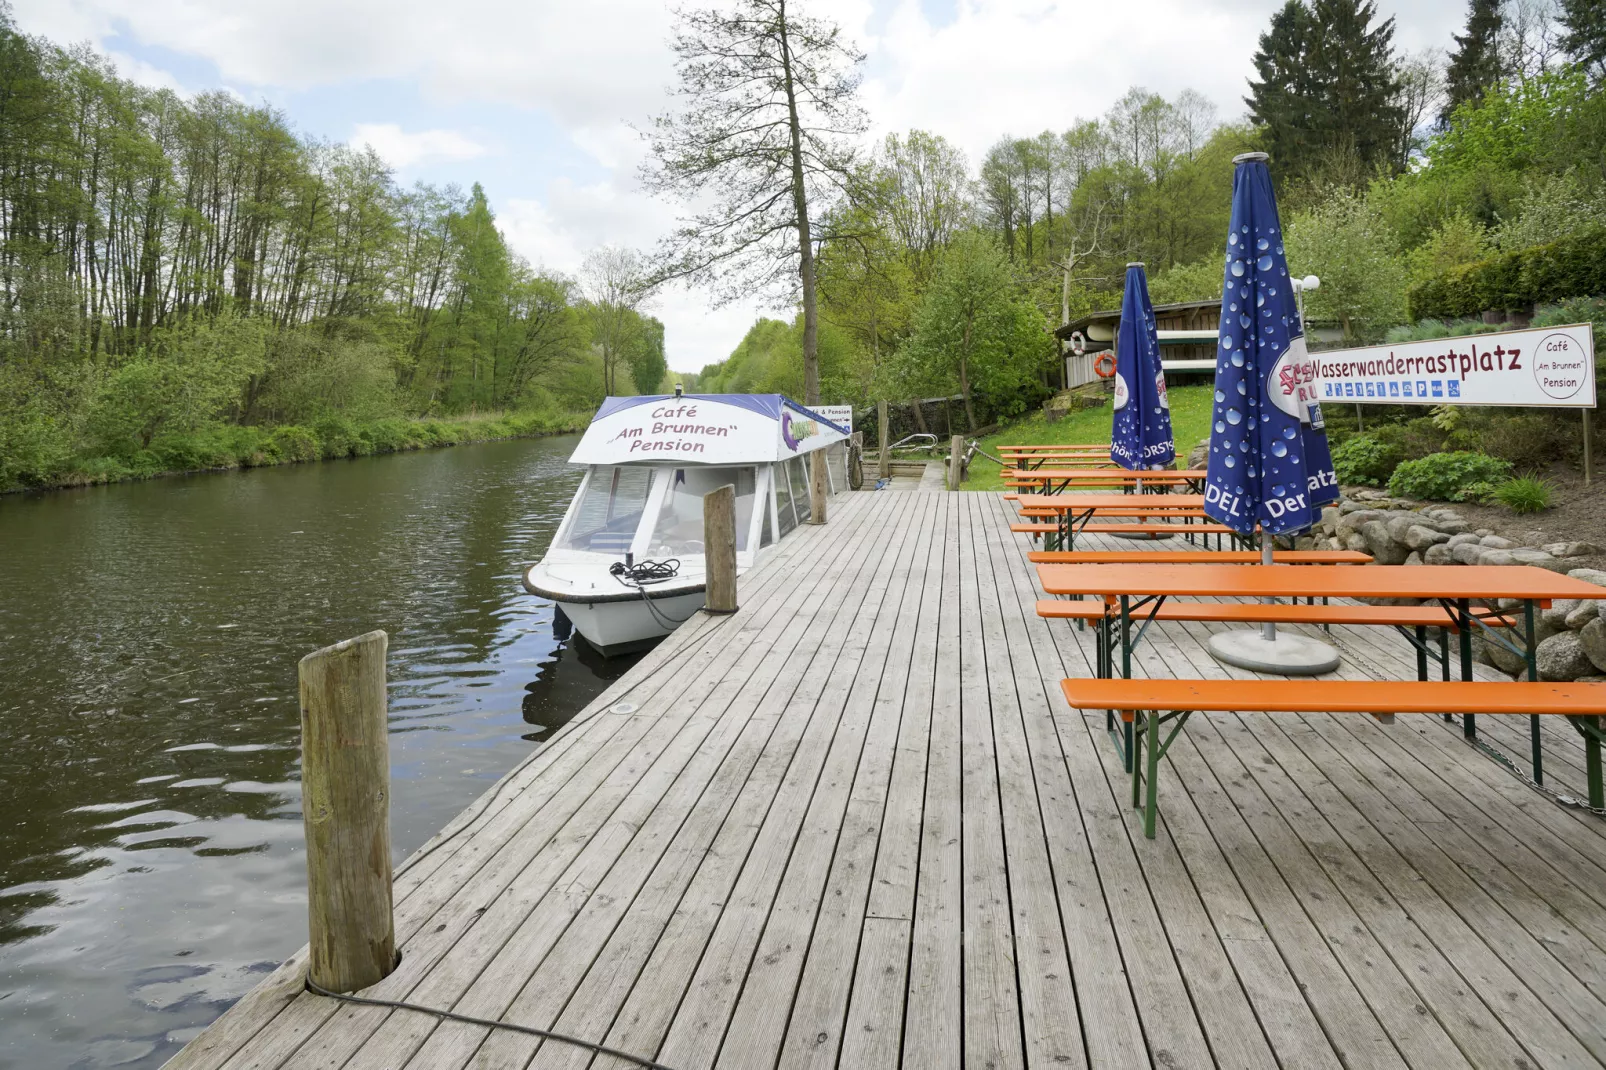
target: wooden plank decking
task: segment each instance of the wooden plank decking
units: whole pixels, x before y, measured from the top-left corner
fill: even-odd
[[[837,498],[829,525],[799,533],[742,583],[740,614],[691,621],[408,862],[396,885],[400,968],[365,994],[556,1029],[685,1068],[1344,1067],[1597,1067],[1606,1063],[1606,820],[1556,806],[1462,742],[1455,726],[1413,715],[1383,727],[1367,717],[1196,715],[1171,753],[1158,839],[1145,841],[1101,716],[1072,713],[1057,695],[1061,677],[1091,673],[1092,633],[1035,617],[1036,580],[997,494],[881,494]],[[625,1067],[576,1047],[401,1011],[346,1005],[301,992],[298,955],[182,1052],[172,1067]],[[1165,624],[1139,648],[1137,674],[1222,677],[1203,647],[1212,625]],[[1389,629],[1335,629],[1346,677],[1415,678],[1414,654]],[[1583,758],[1574,732],[1557,724],[1546,733],[1548,775],[1578,792]],[[1526,726],[1480,719],[1481,732],[1526,756]]]

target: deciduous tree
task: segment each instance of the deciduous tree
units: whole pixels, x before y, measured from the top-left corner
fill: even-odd
[[[641,172],[648,189],[682,200],[694,210],[661,246],[654,266],[657,278],[682,277],[715,285],[717,296],[728,299],[764,292],[802,299],[805,402],[818,403],[820,386],[815,258],[822,235],[815,230],[820,203],[845,193],[853,169],[853,140],[865,126],[856,98],[861,54],[831,21],[802,14],[798,0],[738,0],[731,6],[681,11],[672,45],[678,62],[680,111],[656,119],[648,136],[652,156]]]

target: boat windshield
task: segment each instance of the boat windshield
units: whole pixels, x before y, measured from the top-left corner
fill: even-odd
[[[730,483],[735,489],[736,550],[745,551],[755,503],[756,473],[754,467],[711,467],[690,466],[662,471],[660,478],[669,480],[645,553],[656,558],[704,554],[703,495]]]
[[[629,549],[646,505],[653,469],[639,466],[597,466],[593,470],[561,544],[566,549],[621,555]]]

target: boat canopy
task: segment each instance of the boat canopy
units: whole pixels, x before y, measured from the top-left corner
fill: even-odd
[[[569,461],[576,464],[603,465],[654,463],[729,465],[779,462],[848,439],[848,430],[780,394],[689,394],[678,397],[665,395],[605,398]]]

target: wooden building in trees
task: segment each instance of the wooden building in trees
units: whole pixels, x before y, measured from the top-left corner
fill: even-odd
[[[1156,327],[1162,349],[1162,361],[1167,373],[1214,374],[1215,350],[1219,327],[1220,297],[1208,299],[1155,305]],[[1083,385],[1096,379],[1094,364],[1100,353],[1113,350],[1122,314],[1118,308],[1089,313],[1055,330],[1064,360],[1066,388]]]

